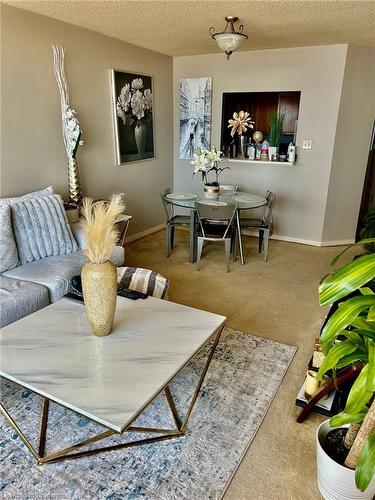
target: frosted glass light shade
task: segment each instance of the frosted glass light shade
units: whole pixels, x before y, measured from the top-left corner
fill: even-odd
[[[215,34],[214,37],[217,42],[219,46],[223,51],[227,53],[231,53],[238,49],[238,48],[244,40],[245,36],[241,34],[231,33],[222,33],[218,34]]]

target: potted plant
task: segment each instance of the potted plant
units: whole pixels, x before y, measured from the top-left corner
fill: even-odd
[[[219,167],[219,164],[223,161],[222,156],[222,152],[214,146],[209,150],[199,148],[193,156],[191,163],[194,167],[193,175],[199,172],[201,173],[204,184],[204,194],[206,198],[217,198],[220,189],[219,180],[219,175],[225,170],[230,168],[228,167]],[[214,181],[208,181],[208,174],[212,172],[214,175]]]
[[[110,202],[102,201],[94,203],[91,198],[84,198],[82,209],[82,226],[86,244],[85,253],[88,261],[83,267],[81,273],[83,297],[87,316],[93,333],[98,336],[104,336],[111,333],[117,298],[117,270],[110,260],[111,255],[118,237],[118,232],[115,226],[116,218],[124,211],[125,207],[121,194],[112,195]]]
[[[276,112],[271,112],[269,120],[269,135],[268,139],[270,144],[268,152],[270,161],[276,156],[281,139],[283,130],[284,119],[285,115],[283,114],[279,114]]]
[[[317,463],[318,487],[324,498],[331,500],[352,499],[372,499],[375,493],[375,403],[374,399],[375,387],[375,297],[374,290],[367,285],[375,276],[375,253],[361,255],[323,279],[319,288],[319,298],[321,306],[339,301],[339,306],[326,323],[321,333],[321,345],[326,357],[319,370],[317,378],[321,379],[331,369],[334,377],[336,371],[351,366],[359,372],[350,391],[345,408],[341,413],[322,423],[317,432]],[[373,243],[375,239],[371,238],[357,243],[362,246]],[[339,258],[347,249],[333,260],[334,265]]]

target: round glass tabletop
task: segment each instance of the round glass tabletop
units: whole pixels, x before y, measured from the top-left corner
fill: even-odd
[[[214,201],[224,202],[230,205],[238,205],[238,209],[243,210],[258,208],[263,206],[267,203],[265,198],[251,193],[244,192],[224,191],[220,193],[217,198],[211,199],[206,198],[203,191],[195,192],[177,192],[164,195],[165,201],[174,205],[187,208],[195,208],[195,202],[207,202]]]

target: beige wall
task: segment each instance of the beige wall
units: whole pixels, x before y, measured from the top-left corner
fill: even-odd
[[[338,120],[326,210],[323,239],[327,242],[353,238],[355,234],[369,150],[372,129],[375,117],[375,48],[349,46],[345,70],[343,87]]]
[[[179,57],[174,58],[174,112],[175,134],[174,163],[174,185],[177,190],[202,188],[198,176],[192,179],[192,167],[187,160],[178,160],[179,132],[179,79],[191,77],[213,77],[212,144],[220,144],[222,93],[228,91],[284,91],[301,90],[301,98],[297,139],[298,161],[295,167],[273,166],[231,163],[231,170],[224,173],[222,177],[224,181],[238,183],[243,190],[262,194],[269,188],[277,194],[275,213],[276,235],[287,239],[319,245],[323,240],[324,219],[340,100],[347,49],[346,45],[331,46],[258,51],[234,53],[228,63],[223,54]],[[313,150],[301,150],[302,139],[313,139]]]
[[[3,196],[23,193],[53,184],[58,192],[67,193],[67,170],[60,123],[60,106],[58,90],[53,73],[51,44],[62,44],[66,51],[66,72],[70,90],[71,105],[77,110],[84,136],[84,144],[78,155],[84,192],[92,197],[105,197],[114,192],[126,192],[127,212],[135,216],[130,231],[139,232],[163,223],[163,215],[158,193],[172,183],[173,172],[172,159],[173,140],[172,131],[172,58],[106,37],[100,34],[1,4],[2,16],[2,81],[1,102],[2,106],[1,167],[1,192]],[[154,75],[154,124],[156,159],[124,166],[116,166],[115,157],[109,69],[114,68]]]

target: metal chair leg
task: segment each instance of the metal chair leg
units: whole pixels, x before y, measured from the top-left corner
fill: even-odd
[[[171,253],[171,226],[172,225],[168,224],[166,226],[166,241],[167,253],[167,257],[169,257]]]
[[[172,250],[174,247],[174,240],[175,230],[175,226],[171,226],[171,233],[170,244]]]
[[[224,240],[225,246],[226,264],[227,268],[227,272],[230,272],[230,257],[231,243],[231,239],[229,238],[225,238]]]
[[[258,253],[260,254],[262,252],[263,242],[263,231],[264,230],[260,229],[258,231]]]
[[[198,237],[197,240],[197,269],[199,272],[200,268],[200,263],[202,252],[204,240],[202,237]]]
[[[265,229],[267,230],[264,230],[264,245],[263,243],[264,251],[264,262],[267,262],[268,255],[268,251],[269,233],[270,233],[269,229]]]

